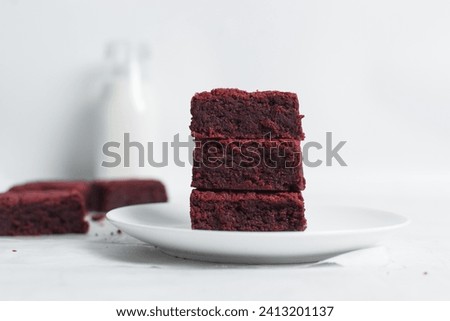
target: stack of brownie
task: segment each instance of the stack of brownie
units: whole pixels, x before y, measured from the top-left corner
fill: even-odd
[[[302,117],[299,113],[299,102],[296,94],[287,92],[265,91],[251,93],[235,89],[216,89],[209,92],[198,93],[192,98],[191,105],[192,120],[190,128],[195,141],[192,187],[197,188],[192,191],[190,216],[193,229],[249,231],[303,231],[306,227],[303,198],[301,192],[305,187],[302,167],[300,142],[304,137],[301,126]]]

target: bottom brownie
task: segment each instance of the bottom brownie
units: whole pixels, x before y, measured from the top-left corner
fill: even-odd
[[[275,193],[255,192],[217,192],[193,190],[191,194],[190,202],[191,206],[190,208],[191,224],[193,229],[214,230],[247,231],[302,231],[306,229],[306,220],[304,216],[304,204],[303,199],[300,193],[280,192]]]
[[[0,194],[0,236],[29,235],[54,234],[75,233],[86,233],[88,229],[88,223],[84,220],[85,212],[84,200],[78,192],[72,191],[56,191],[32,192],[19,193],[11,192]]]

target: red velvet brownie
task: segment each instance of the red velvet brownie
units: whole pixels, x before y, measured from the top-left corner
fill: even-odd
[[[190,212],[192,229],[213,230],[252,231],[303,231],[306,227],[306,220],[304,216],[304,206],[303,199],[300,193],[293,193],[281,192],[277,193],[245,192],[217,192],[193,190],[190,199],[191,207]]]
[[[36,182],[26,183],[21,185],[17,185],[11,188],[10,191],[15,192],[38,191],[49,191],[53,190],[62,191],[78,191],[83,197],[85,201],[85,205],[88,210],[94,207],[96,201],[96,197],[92,191],[91,183],[87,181],[42,181],[40,182]]]
[[[191,109],[192,119],[190,128],[194,139],[215,138],[236,138],[255,139],[270,138],[284,138],[300,140],[304,137],[301,125],[301,120],[303,116],[299,115],[299,102],[296,93],[272,91],[248,92],[236,89],[213,89],[215,90],[195,94],[191,101]]]
[[[156,180],[107,180],[90,182],[88,181],[46,181],[29,183],[12,187],[9,191],[20,193],[30,191],[76,191],[80,193],[85,201],[85,205],[88,210],[99,211],[108,211],[114,208],[128,205],[157,202],[163,202],[167,201],[166,191],[163,184]]]
[[[229,139],[227,140],[206,140],[196,142],[196,147],[194,151],[193,178],[191,186],[205,190],[239,190],[268,191],[299,191],[305,188],[301,158],[300,141],[284,139],[272,140],[263,140]]]
[[[78,192],[74,191],[44,191],[10,192],[0,194],[0,235],[4,236],[27,235],[55,234],[74,233],[86,233],[88,229],[88,223],[84,220],[85,212],[84,200]]]
[[[93,190],[98,198],[94,210],[101,211],[108,211],[118,207],[137,204],[163,202],[167,201],[166,191],[164,185],[159,180],[118,180],[110,181],[106,180],[93,182]]]

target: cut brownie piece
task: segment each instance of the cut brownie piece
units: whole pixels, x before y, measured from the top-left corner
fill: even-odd
[[[164,186],[159,180],[138,180],[134,179],[132,180],[97,181],[93,182],[93,188],[94,192],[98,197],[95,210],[100,211],[108,211],[118,207],[137,204],[163,202],[167,202],[167,194]]]
[[[194,152],[193,179],[191,186],[201,189],[216,190],[290,191],[299,191],[305,188],[301,158],[300,141],[296,140],[229,140],[211,140],[197,141]]]
[[[38,191],[49,191],[53,190],[62,191],[66,190],[67,191],[78,191],[83,197],[85,201],[85,205],[87,209],[95,208],[95,203],[97,198],[92,191],[91,183],[87,181],[43,181],[39,182],[33,182],[15,186],[9,190],[15,192]]]
[[[15,192],[20,193],[30,191],[75,191],[79,192],[85,201],[85,205],[88,210],[99,211],[108,211],[117,207],[129,205],[145,203],[162,202],[167,201],[166,191],[163,184],[156,180],[141,180],[134,179],[130,180],[107,180],[90,182],[88,181],[48,181],[36,182],[15,186],[10,189],[10,192]]]
[[[85,213],[84,201],[81,195],[75,191],[48,191],[42,192],[36,191],[18,192],[9,192],[0,194],[0,235],[4,236],[25,235],[57,234],[70,233],[86,233],[89,225],[84,219]]]
[[[246,192],[217,192],[193,190],[190,199],[191,208],[190,212],[192,229],[215,230],[254,231],[303,231],[306,227],[306,220],[304,216],[304,206],[303,199],[300,193],[294,193],[282,192],[278,193]]]
[[[193,137],[197,139],[212,138],[254,138],[258,139],[267,138],[284,138],[300,140],[304,138],[300,121],[303,116],[299,115],[299,102],[296,93],[273,91],[248,92],[236,89],[215,89],[210,92],[204,92],[195,94],[191,101],[191,109],[192,119],[190,127]]]

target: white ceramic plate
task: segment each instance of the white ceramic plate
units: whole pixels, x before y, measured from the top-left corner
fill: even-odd
[[[187,204],[159,203],[124,207],[113,210],[106,215],[109,220],[124,232],[140,240],[155,246],[167,254],[178,257],[213,262],[259,264],[303,263],[314,262],[347,252],[376,245],[395,230],[408,224],[408,219],[398,214],[372,209],[345,207],[332,207],[308,208],[307,214],[308,222],[308,229],[304,232],[245,232],[192,230],[190,226],[189,209]]]

